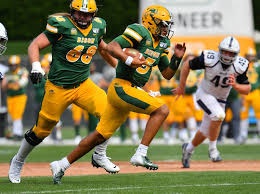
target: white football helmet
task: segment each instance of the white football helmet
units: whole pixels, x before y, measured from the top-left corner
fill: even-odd
[[[5,51],[7,49],[6,45],[8,40],[7,32],[5,28],[1,22],[0,24],[0,55],[2,55]]]
[[[238,41],[234,37],[230,36],[222,40],[218,47],[219,49],[219,58],[221,62],[227,65],[231,65],[236,59],[240,51],[240,46]],[[223,55],[222,51],[225,50],[223,51],[228,51],[234,53],[236,54],[232,57],[224,55]]]

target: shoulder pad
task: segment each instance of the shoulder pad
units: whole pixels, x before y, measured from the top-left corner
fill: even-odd
[[[54,33],[59,33],[59,29],[66,25],[68,18],[63,16],[52,16],[48,19],[46,27],[46,30],[51,32]]]
[[[142,28],[145,28],[141,25],[136,23],[134,24],[128,25],[125,31],[123,32],[131,36],[139,42],[143,39],[142,34],[144,33],[142,33],[144,29]]]
[[[106,21],[103,19],[99,17],[95,17],[93,21],[94,22],[95,22],[103,26],[106,26]]]
[[[236,72],[240,74],[242,74],[246,71],[247,71],[249,65],[249,61],[246,59],[240,56],[238,56],[235,61],[233,65],[234,67]]]
[[[218,52],[211,50],[205,50],[203,51],[204,57],[204,62],[206,67],[210,67],[213,66],[218,62],[219,58]]]

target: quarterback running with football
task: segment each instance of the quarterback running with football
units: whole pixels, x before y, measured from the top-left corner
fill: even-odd
[[[238,56],[240,49],[239,42],[234,37],[230,36],[222,40],[219,46],[219,52],[208,50],[204,50],[201,55],[184,63],[181,71],[180,84],[173,92],[178,97],[183,94],[184,96],[186,80],[190,70],[205,69],[204,77],[196,93],[196,100],[199,106],[203,109],[204,113],[203,119],[200,127],[195,136],[190,143],[184,143],[182,146],[182,164],[184,168],[190,168],[190,159],[195,148],[203,142],[207,137],[209,140],[209,157],[214,162],[220,162],[222,159],[216,145],[220,130],[220,126],[225,118],[225,110],[226,100],[232,87],[241,94],[245,95],[249,93],[251,88],[247,75],[248,66],[248,62],[245,58]]]
[[[174,54],[170,61],[167,56],[170,48],[170,39],[173,34],[172,28],[173,24],[172,14],[165,8],[161,6],[154,5],[145,9],[142,18],[142,24],[132,24],[127,27],[123,34],[114,39],[112,42],[108,44],[107,48],[111,55],[119,59],[119,62],[116,69],[116,77],[109,86],[107,96],[108,102],[104,113],[95,131],[80,142],[80,143],[71,153],[61,160],[52,162],[53,180],[55,184],[60,183],[65,170],[74,162],[90,151],[95,146],[109,139],[120,125],[125,122],[131,111],[150,115],[141,143],[130,161],[134,166],[142,166],[151,170],[157,170],[158,166],[150,161],[147,156],[148,147],[163,122],[166,118],[169,112],[168,107],[159,99],[151,96],[140,88],[145,85],[150,76],[153,66],[158,66],[163,76],[167,79],[171,79],[177,70],[186,49],[185,45],[176,44]],[[137,56],[131,58],[122,48],[135,48],[140,52]],[[63,165],[62,160],[67,160],[68,165]],[[141,53],[146,59],[140,58]]]
[[[71,13],[58,13],[50,16],[47,23],[46,30],[35,38],[30,45],[28,49],[28,53],[32,68],[30,76],[32,83],[36,84],[40,82],[44,73],[39,60],[39,51],[47,46],[52,45],[52,61],[50,65],[50,70],[48,75],[48,79],[45,85],[45,94],[42,102],[41,109],[39,113],[36,125],[26,132],[18,153],[12,158],[9,173],[9,180],[13,183],[20,183],[20,174],[26,158],[33,148],[42,142],[50,133],[59,120],[61,115],[68,106],[73,103],[99,118],[103,113],[107,103],[106,93],[89,79],[90,71],[90,65],[93,57],[97,49],[105,60],[113,66],[117,66],[118,60],[112,57],[106,50],[107,45],[102,39],[106,32],[106,22],[101,18],[96,17],[97,8],[95,0],[72,0],[70,7]],[[106,155],[106,151],[107,141],[103,144],[96,148],[96,155],[92,157],[95,161],[95,166],[105,168],[108,172],[115,173],[119,171],[119,167],[110,162]]]

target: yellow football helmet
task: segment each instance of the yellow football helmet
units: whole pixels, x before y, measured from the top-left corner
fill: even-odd
[[[154,36],[159,37],[167,37],[170,39],[173,35],[174,31],[173,30],[173,25],[174,25],[172,13],[164,7],[159,5],[152,5],[154,6],[150,6],[144,10],[142,18],[142,23]],[[162,29],[163,27],[167,27],[167,33],[166,35],[162,34]]]
[[[83,29],[87,28],[91,23],[95,16],[98,9],[97,8],[95,0],[72,0],[72,1],[70,5],[72,19],[75,21],[78,26],[79,27]],[[78,17],[77,14],[74,13],[78,11],[83,15],[84,15],[84,19],[81,18],[83,17]]]
[[[43,58],[44,59],[48,61],[50,64],[52,61],[52,54],[50,53],[48,53],[44,55]]]
[[[18,66],[19,66],[21,62],[21,58],[20,57],[16,55],[11,55],[13,56],[10,56],[8,61],[9,65],[9,69],[12,71],[15,71]]]
[[[245,58],[250,62],[258,60],[257,59],[257,54],[255,49],[250,47],[245,55]]]

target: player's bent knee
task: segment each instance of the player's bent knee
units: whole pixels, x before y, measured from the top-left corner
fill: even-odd
[[[169,115],[169,108],[165,105],[162,106],[155,111],[158,111],[160,115],[162,115],[166,117]]]
[[[39,144],[44,140],[39,138],[38,138],[32,129],[28,130],[25,134],[25,138],[28,143],[33,146],[37,146]]]
[[[211,120],[216,121],[223,121],[225,118],[225,112],[223,111],[221,111],[217,113],[211,118]]]

